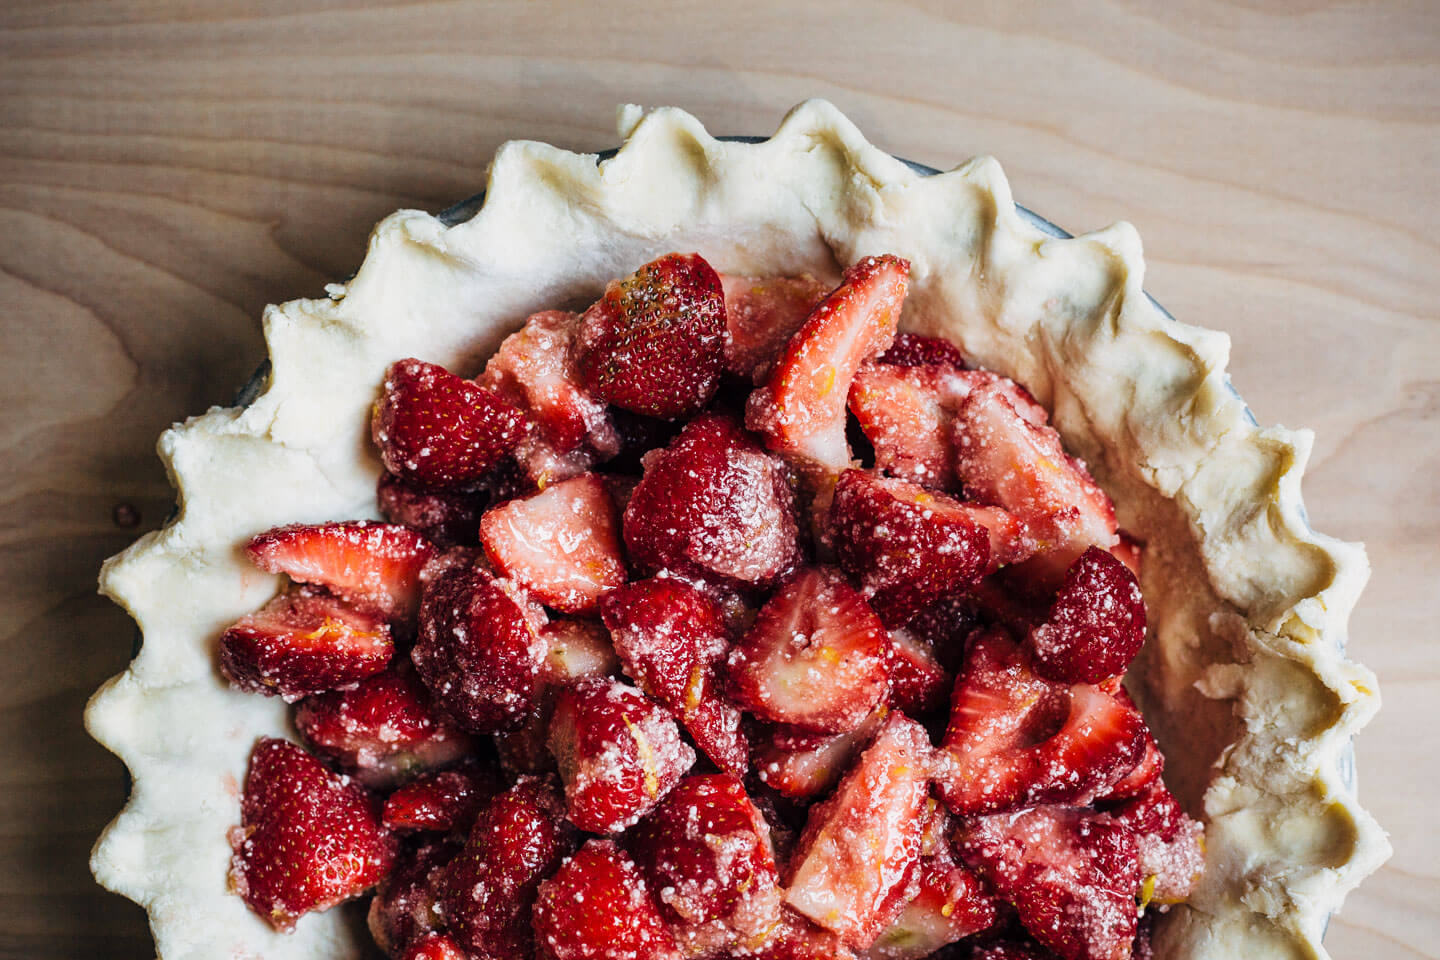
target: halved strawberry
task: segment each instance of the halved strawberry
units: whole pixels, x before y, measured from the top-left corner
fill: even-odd
[[[435,910],[436,899],[435,879],[460,849],[460,843],[450,839],[438,839],[416,846],[401,846],[392,870],[380,881],[368,912],[368,927],[377,944],[390,956],[399,956],[412,943],[426,939],[441,925],[441,919]]]
[[[763,587],[772,585],[799,562],[801,555],[793,495],[784,466],[752,440],[732,417],[708,413],[692,420],[666,449],[647,456],[645,474],[624,512],[624,539],[632,564],[645,575],[667,571],[682,575],[715,578]]]
[[[958,370],[966,367],[965,359],[959,348],[949,340],[907,332],[901,332],[896,335],[893,345],[878,358],[878,362],[904,367],[949,366]]]
[[[896,919],[882,931],[862,956],[866,960],[916,960],[929,956],[945,946],[991,927],[996,921],[998,913],[995,904],[977,876],[970,870],[956,862],[950,851],[948,837],[936,853],[921,860],[917,866],[914,879],[915,892]]]
[[[1097,683],[1123,674],[1143,644],[1146,630],[1145,604],[1138,583],[1123,562],[1099,547],[1089,547],[1069,566],[1046,621],[1030,631],[1025,641],[1033,655],[1036,672],[1049,679],[1067,682]]]
[[[474,750],[474,740],[433,712],[428,691],[411,670],[392,668],[368,678],[352,688],[308,697],[299,704],[295,716],[296,729],[316,752],[352,772],[362,783],[375,788],[387,788],[417,773],[447,764]]]
[[[495,766],[471,759],[446,769],[426,772],[393,792],[386,800],[383,810],[383,821],[387,827],[396,830],[418,830],[443,833],[468,830],[485,804],[501,791],[502,778]]]
[[[780,922],[763,936],[732,945],[726,957],[749,960],[855,960],[855,954],[843,944],[834,933],[813,923],[803,916],[787,907],[782,907]]]
[[[964,861],[973,866],[1000,896],[1014,905],[1027,931],[1064,960],[1127,960],[1135,937],[1138,913],[1135,898],[1141,886],[1135,837],[1130,829],[1107,816],[1076,808],[1043,806],[1017,813],[981,817],[966,821],[956,836],[957,850]]]
[[[260,738],[252,752],[241,805],[242,824],[232,829],[229,837],[234,853],[230,870],[230,886],[266,922],[280,932],[292,929],[297,918],[309,912],[324,910],[367,891],[389,871],[396,857],[397,840],[380,822],[378,799],[362,786],[327,770],[318,760],[294,744],[271,738]]]
[[[487,556],[501,572],[522,583],[540,602],[568,614],[593,614],[601,595],[625,582],[627,572],[621,553],[619,514],[604,479],[593,472],[558,483],[524,499],[514,499],[485,513],[479,531]]]
[[[679,960],[682,956],[659,911],[642,874],[626,853],[611,840],[593,838],[559,868],[555,875],[541,885],[533,913],[535,938],[547,957],[557,960]]]
[[[480,568],[460,565],[448,569],[427,585],[420,612],[418,638],[410,656],[436,703],[464,728],[479,733],[489,733],[515,726],[524,719],[535,703],[546,646],[539,633],[545,622],[545,614],[510,581],[496,578]]]
[[[739,711],[719,697],[716,670],[728,647],[728,632],[723,611],[714,597],[680,580],[663,577],[629,583],[608,594],[601,602],[602,615],[627,673],[645,693],[666,706],[684,724],[703,752],[722,769],[742,777],[748,768],[748,745],[739,724]]]
[[[459,545],[472,546],[477,544],[480,519],[491,498],[488,492],[429,490],[412,484],[388,472],[383,472],[377,487],[377,500],[381,514],[389,521],[415,531],[437,546],[446,547]]]
[[[737,777],[721,774],[687,776],[631,834],[631,850],[657,897],[662,916],[673,926],[687,953],[710,953],[723,946],[761,936],[779,921],[781,896],[778,874],[767,823]]]
[[[908,284],[909,262],[889,255],[862,259],[846,271],[842,283],[821,302],[787,344],[768,381],[748,398],[746,416],[747,427],[763,434],[770,449],[796,456],[833,473],[846,467],[851,459],[845,437],[846,404],[853,377],[862,363],[891,347]]]
[[[388,625],[379,617],[355,610],[335,598],[302,590],[282,594],[254,613],[246,615],[226,630],[219,643],[220,669],[235,687],[246,691],[280,696],[288,702],[348,685],[384,670],[392,655],[393,645]]]
[[[890,631],[891,644],[889,650],[890,665],[888,702],[890,706],[903,711],[913,718],[924,719],[945,707],[953,687],[953,677],[939,662],[930,644],[905,628],[897,628]]]
[[[1160,779],[1164,769],[1164,757],[1147,724],[1144,733],[1145,748],[1143,756],[1132,771],[1119,781],[1100,799],[1105,802],[1116,802],[1139,796]],[[1113,694],[1118,700],[1133,710],[1139,711],[1127,691],[1119,686]]]
[[[441,489],[458,489],[476,484],[527,435],[532,426],[523,412],[495,391],[462,378],[437,365],[411,358],[394,362],[387,371],[381,397],[373,410],[372,437],[387,471],[423,486]]]
[[[786,797],[799,800],[814,798],[828,792],[849,768],[857,755],[869,744],[889,710],[883,703],[851,732],[840,734],[819,734],[783,726],[774,727],[756,746],[753,765],[760,780]]]
[[[494,798],[479,814],[462,849],[435,882],[450,934],[463,948],[481,957],[527,957],[532,955],[533,935],[529,916],[542,880],[554,872],[565,855],[574,848],[575,832],[564,822],[562,805],[555,786],[548,779],[521,777],[514,786]]]
[[[652,810],[689,770],[696,758],[694,751],[680,739],[679,729],[669,712],[630,686],[605,678],[587,678],[561,690],[551,722],[548,742],[564,783],[568,818],[577,826],[591,833],[612,833],[626,829]]]
[[[901,626],[933,602],[962,591],[985,573],[990,561],[990,531],[973,517],[971,508],[949,497],[907,482],[852,469],[839,475],[829,513],[827,531],[841,568],[861,586],[862,592],[887,626]]]
[[[933,489],[954,491],[957,487],[951,431],[954,411],[970,389],[973,375],[948,366],[906,366],[873,362],[862,365],[853,379],[847,404],[875,453],[875,466],[886,473]]]
[[[974,638],[955,686],[950,724],[945,733],[943,754],[948,760],[937,779],[943,799],[953,812],[965,816],[1010,810],[1041,803],[1087,804],[1105,793],[1139,763],[1144,751],[1144,724],[1139,714],[1097,686],[1054,684],[1034,675],[1025,652],[1000,629],[992,629]]]
[[[863,949],[895,918],[881,909],[894,888],[901,883],[921,855],[921,844],[933,751],[924,727],[895,712],[884,721],[877,736],[830,798],[812,810],[790,870],[786,903],[818,924],[836,933],[846,945]]]
[[[542,677],[547,684],[564,684],[588,677],[610,676],[619,670],[620,661],[604,624],[590,620],[575,620],[557,619],[549,622],[541,632],[546,645],[546,651]]]
[[[375,610],[386,616],[404,617],[413,613],[419,598],[419,575],[426,562],[436,553],[434,546],[421,535],[401,525],[354,521],[313,525],[296,524],[274,528],[253,538],[245,548],[252,562],[267,573],[284,573],[293,581],[319,585],[354,606]]]
[[[833,568],[809,567],[797,572],[766,602],[755,622],[730,653],[727,664],[728,690],[732,702],[762,719],[815,731],[841,733],[853,730],[881,703],[887,691],[889,636],[862,596]]]
[[[1109,815],[1135,832],[1137,839],[1139,868],[1142,881],[1141,897],[1144,902],[1166,905],[1184,902],[1193,891],[1205,866],[1203,847],[1204,826],[1189,818],[1163,782],[1157,778],[1135,797],[1113,805],[1108,802],[1103,805]]]
[[[469,956],[452,937],[446,934],[431,934],[421,939],[412,942],[401,957],[401,960],[469,960]]]
[[[727,373],[759,384],[766,379],[775,360],[790,338],[806,320],[828,288],[809,274],[791,277],[761,277],[720,275],[725,295],[726,317],[725,361]]]
[[[584,313],[574,346],[575,363],[583,383],[595,397],[631,412],[668,419],[692,415],[704,407],[717,390],[724,365],[725,300],[719,277],[702,256],[672,253],[651,261],[626,278],[609,283],[603,296]]]

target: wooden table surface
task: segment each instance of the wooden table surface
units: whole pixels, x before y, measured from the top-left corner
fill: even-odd
[[[1362,797],[1392,835],[1397,852],[1333,921],[1328,942],[1337,957],[1440,957],[1440,832],[1433,827],[1440,754],[1433,709],[1440,700],[1440,482],[1440,245],[1440,4],[1427,0],[1346,4],[1317,0],[963,4],[942,2],[741,4],[318,2],[297,14],[292,0],[4,2],[0,8],[0,594],[0,957],[153,957],[142,910],[94,886],[85,864],[92,840],[124,799],[121,765],[84,735],[79,716],[89,692],[128,660],[131,623],[93,589],[99,562],[166,516],[172,498],[152,444],[165,425],[229,399],[263,356],[257,321],[264,304],[318,292],[360,262],[370,224],[399,205],[439,209],[479,188],[492,150],[518,136],[589,150],[612,146],[617,103],[681,104],[719,133],[769,133],[790,104],[814,95],[832,99],[884,148],[944,168],[980,151],[1001,158],[1021,202],[1074,230],[1128,218],[1142,231],[1149,257],[1148,289],[1178,317],[1232,334],[1234,380],[1262,421],[1314,427],[1319,436],[1305,489],[1312,519],[1322,531],[1368,542],[1375,575],[1352,624],[1352,652],[1380,674],[1386,707],[1358,743]]]

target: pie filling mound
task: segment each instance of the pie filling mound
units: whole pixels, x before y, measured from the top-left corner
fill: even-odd
[[[288,578],[281,594],[223,631],[217,664],[233,688],[290,703],[299,743],[261,736],[249,757],[228,888],[277,931],[290,931],[310,914],[368,894],[368,930],[396,960],[698,960],[708,958],[916,960],[1114,960],[1150,956],[1153,918],[1191,896],[1204,867],[1203,831],[1165,786],[1163,754],[1121,681],[1147,638],[1140,544],[1118,528],[1113,505],[1022,384],[976,366],[949,340],[896,331],[912,266],[898,255],[863,256],[832,290],[811,276],[722,276],[699,254],[670,253],[613,282],[585,311],[542,310],[502,342],[475,378],[411,357],[389,365],[371,416],[371,438],[384,468],[376,499],[384,519],[284,525],[255,536],[245,549],[255,568]]]

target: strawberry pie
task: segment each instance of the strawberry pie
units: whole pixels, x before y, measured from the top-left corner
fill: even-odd
[[[407,210],[382,223],[355,278],[265,314],[272,369],[254,402],[187,421],[160,441],[181,495],[178,516],[106,565],[101,583],[142,625],[141,654],[91,702],[89,729],[130,765],[135,789],[93,855],[100,882],[146,905],[162,957],[359,958],[380,951],[396,960],[1077,960],[1321,956],[1325,917],[1387,851],[1340,764],[1349,737],[1376,708],[1374,678],[1343,655],[1346,618],[1366,575],[1363,552],[1310,530],[1298,494],[1309,434],[1257,426],[1224,378],[1225,338],[1172,320],[1142,294],[1139,242],[1126,224],[1076,239],[1052,238],[1019,213],[993,160],[925,177],[870,146],[832,106],[799,106],[765,144],[720,143],[681,111],[621,112],[625,147],[604,164],[533,142],[506,145],[494,160],[484,206],[458,223]]]

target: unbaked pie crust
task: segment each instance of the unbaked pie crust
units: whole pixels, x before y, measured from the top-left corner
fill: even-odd
[[[1207,820],[1205,876],[1189,905],[1173,909],[1158,926],[1157,955],[1167,958],[1319,958],[1326,917],[1389,853],[1384,835],[1345,782],[1350,739],[1379,706],[1373,674],[1344,655],[1348,617],[1369,572],[1363,548],[1315,533],[1307,524],[1299,488],[1312,434],[1256,424],[1226,377],[1228,336],[1171,320],[1144,295],[1140,237],[1125,222],[1073,239],[1053,239],[1017,213],[1000,167],[989,157],[925,178],[874,146],[831,104],[813,100],[793,109],[769,142],[718,142],[687,112],[621,110],[622,150],[607,162],[535,142],[508,142],[493,159],[483,208],[454,227],[423,211],[399,211],[377,225],[359,273],[323,298],[270,306],[263,320],[272,368],[263,392],[244,408],[216,408],[164,433],[158,447],[179,495],[176,518],[104,564],[100,588],[132,613],[145,638],[134,663],[95,694],[85,715],[91,734],[125,761],[135,781],[130,801],[97,842],[91,865],[100,883],[145,905],[163,958],[334,958],[363,956],[367,934],[344,909],[305,918],[292,935],[277,935],[226,889],[227,829],[239,820],[239,786],[256,736],[292,734],[282,701],[231,691],[216,670],[215,646],[224,627],[272,597],[280,583],[247,563],[240,548],[252,535],[278,524],[374,516],[379,463],[368,439],[369,412],[388,363],[411,355],[470,373],[534,310],[593,300],[607,281],[664,252],[698,250],[721,272],[836,275],[865,254],[897,253],[913,263],[902,328],[953,338],[973,361],[1024,383],[1053,414],[1054,424],[1115,500],[1121,526],[1145,542],[1143,581],[1152,633],[1129,681],[1168,758],[1167,780],[1187,807]]]

